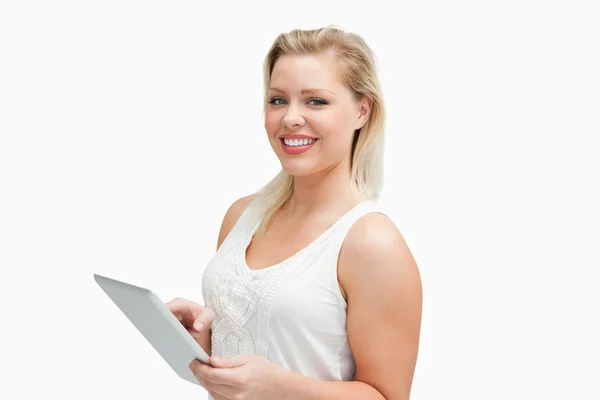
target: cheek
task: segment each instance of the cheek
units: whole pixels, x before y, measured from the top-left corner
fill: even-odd
[[[281,118],[282,118],[277,112],[269,111],[265,113],[265,122],[264,120],[265,128],[266,132],[271,136],[277,132],[281,125]]]
[[[331,110],[330,112],[318,114],[311,122],[311,124],[314,130],[325,139],[332,138],[339,142],[339,141],[344,142],[346,137],[351,130],[349,123],[349,115],[343,110]]]

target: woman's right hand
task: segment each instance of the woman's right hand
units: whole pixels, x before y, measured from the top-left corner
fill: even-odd
[[[210,328],[214,319],[214,312],[210,309],[187,299],[179,298],[175,298],[165,304],[169,309],[205,351],[210,357],[211,353],[211,347]],[[226,400],[215,393],[209,392],[212,398],[216,400]],[[198,382],[203,386],[202,382]]]
[[[207,338],[210,339],[210,331],[209,329],[214,319],[214,312],[210,309],[187,299],[179,298],[174,298],[174,299],[166,303],[166,305],[169,309],[201,346],[207,351],[205,347],[207,342]]]

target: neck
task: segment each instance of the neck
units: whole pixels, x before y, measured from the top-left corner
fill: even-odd
[[[288,202],[285,207],[287,212],[300,217],[308,215],[312,213],[330,212],[336,210],[345,210],[364,200],[363,196],[353,194],[351,190],[351,177],[350,166],[346,163],[340,163],[332,168],[325,170],[313,175],[300,177],[294,177],[294,187],[293,192]]]

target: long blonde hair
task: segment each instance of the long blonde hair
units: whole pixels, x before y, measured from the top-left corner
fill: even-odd
[[[375,57],[372,51],[359,35],[333,25],[318,29],[308,30],[297,29],[278,35],[271,47],[264,61],[264,107],[268,101],[267,94],[271,81],[271,75],[276,62],[283,54],[298,55],[319,54],[329,50],[337,59],[342,67],[342,80],[358,99],[368,97],[373,101],[369,120],[359,129],[355,131],[351,157],[351,190],[374,200],[378,199],[383,185],[383,170],[385,111],[382,92],[377,75]],[[250,206],[255,214],[260,218],[260,224],[256,231],[256,236],[262,236],[273,217],[292,195],[294,178],[282,169],[272,180],[256,192]]]

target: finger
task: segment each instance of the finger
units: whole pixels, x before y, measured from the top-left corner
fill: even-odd
[[[178,319],[186,328],[201,332],[205,331],[212,323],[214,319],[214,312],[210,309],[201,305],[186,299],[176,298],[166,304],[169,308]]]
[[[179,298],[175,298],[170,301],[165,303],[165,306],[174,314],[177,319],[181,322],[183,318],[183,314],[182,309]]]
[[[205,382],[208,386],[212,387],[216,385],[233,386],[234,377],[232,375],[230,371],[225,369],[221,370],[212,367],[201,362],[197,360],[193,360],[189,365],[189,367],[199,381]]]
[[[224,385],[214,384],[203,381],[199,379],[198,380],[201,385],[210,395],[214,400],[219,400],[223,399],[225,400],[229,400],[232,394],[230,391],[231,387]]]
[[[169,309],[186,328],[192,328],[195,320],[202,311],[203,307],[196,303],[186,299],[180,298],[175,298],[165,304]]]
[[[214,312],[210,309],[204,306],[199,315],[195,319],[193,326],[196,331],[202,332],[211,325],[214,319]]]
[[[187,329],[188,333],[199,343],[203,341],[204,341],[203,333],[199,332],[194,329]]]
[[[213,367],[218,368],[233,368],[241,366],[249,362],[255,358],[252,354],[242,354],[230,357],[224,357],[210,356],[210,363]]]
[[[200,384],[211,396],[215,400],[225,399],[228,400],[230,395],[231,395],[230,391],[231,387],[224,385],[215,384],[211,383],[198,379]]]

